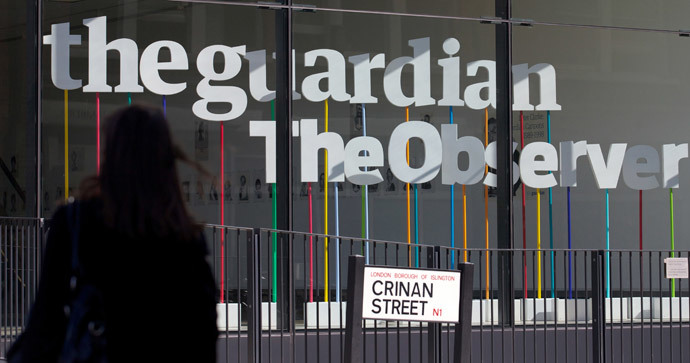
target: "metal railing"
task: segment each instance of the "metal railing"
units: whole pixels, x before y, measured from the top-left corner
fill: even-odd
[[[219,323],[225,357],[229,361],[263,361],[336,362],[342,359],[347,295],[347,257],[352,254],[367,255],[370,264],[392,266],[429,268],[432,253],[440,253],[440,269],[451,269],[463,260],[475,264],[474,293],[472,317],[473,332],[472,361],[568,362],[645,362],[671,358],[682,361],[690,356],[690,328],[690,283],[686,280],[669,280],[664,277],[664,259],[670,257],[688,257],[688,251],[519,250],[463,249],[263,229],[251,230],[209,225],[209,241],[214,248],[214,267],[225,299],[219,308]],[[427,323],[365,321],[364,362],[427,362]],[[509,300],[510,312],[501,311],[498,294],[498,262],[509,261],[510,279],[514,296]],[[442,361],[452,361],[452,327],[442,326]],[[232,266],[236,271],[226,271],[221,275],[221,266]],[[223,261],[218,253],[222,250],[231,252]]]
[[[516,250],[457,249],[446,247],[272,230],[206,225],[205,230],[218,290],[219,361],[304,362],[340,362],[343,355],[345,315],[347,304],[347,257],[352,254],[367,256],[369,264],[408,267],[452,269],[460,262],[466,261],[475,264],[472,321],[472,361],[541,362],[617,362],[686,361],[690,354],[690,281],[665,279],[664,259],[671,257],[689,257],[688,251]],[[37,287],[46,230],[43,219],[0,218],[0,323],[2,327],[1,358],[22,330]],[[427,323],[364,321],[364,362],[427,362]],[[452,361],[453,328],[445,325],[441,330],[441,361]],[[508,271],[513,297],[501,297],[498,292],[500,260]],[[432,256],[441,256],[434,263]]]
[[[45,237],[44,223],[42,219],[28,218],[16,218],[2,217],[0,221],[0,319],[1,328],[0,356],[4,357],[11,344],[20,334],[26,323],[26,319],[37,289]]]

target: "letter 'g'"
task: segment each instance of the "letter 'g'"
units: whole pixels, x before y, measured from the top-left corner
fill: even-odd
[[[213,45],[203,49],[199,54],[197,58],[197,67],[201,75],[204,77],[197,86],[197,93],[202,98],[194,103],[192,109],[194,114],[199,118],[211,121],[223,121],[235,119],[240,116],[245,112],[247,105],[247,97],[245,92],[240,87],[232,86],[227,86],[211,85],[209,81],[227,81],[239,74],[242,64],[240,56],[245,54],[246,46],[231,47],[220,45]],[[210,102],[223,103],[228,103],[232,107],[230,111],[223,113],[213,113],[208,108]],[[217,52],[223,56],[224,64],[223,71],[219,73],[214,70],[214,59]]]

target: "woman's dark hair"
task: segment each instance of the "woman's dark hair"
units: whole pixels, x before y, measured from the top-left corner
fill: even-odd
[[[134,105],[119,110],[107,118],[105,130],[105,147],[100,175],[84,182],[82,186],[83,197],[99,195],[103,202],[105,224],[127,237],[173,237],[177,239],[193,239],[198,236],[199,228],[188,213],[184,204],[177,173],[176,160],[188,161],[180,149],[173,144],[168,124],[162,112],[158,109],[140,105]]]

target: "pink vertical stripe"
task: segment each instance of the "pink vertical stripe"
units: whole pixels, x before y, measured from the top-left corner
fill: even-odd
[[[96,109],[97,117],[97,174],[100,174],[100,158],[101,154],[100,137],[100,96],[98,92],[96,94],[96,105],[97,111]]]
[[[224,123],[222,120],[220,123],[220,187],[219,185],[220,193],[220,224],[224,226]],[[221,244],[220,248],[221,260],[220,272],[221,276],[220,281],[220,288],[221,292],[220,297],[220,302],[224,304],[224,299],[225,291],[224,287],[225,277],[225,261],[224,230],[221,230],[220,240]]]
[[[311,183],[308,183],[308,189],[309,211],[309,231],[310,235],[309,240],[309,302],[313,302],[313,235],[311,235],[313,232],[313,219],[312,196],[312,188]]]

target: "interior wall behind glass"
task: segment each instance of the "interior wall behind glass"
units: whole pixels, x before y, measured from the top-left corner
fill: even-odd
[[[690,22],[687,15],[690,10],[690,3],[682,0],[660,0],[656,1],[636,0],[585,0],[574,2],[542,0],[512,0],[513,17],[520,19],[528,19],[536,21],[555,23],[622,27],[671,30],[671,31],[686,30],[690,28]]]
[[[493,17],[495,5],[493,1],[472,0],[466,1],[447,1],[443,0],[431,1],[399,0],[380,0],[376,1],[358,0],[310,0],[304,2],[304,4],[315,5],[317,9],[321,8],[392,13],[422,15],[443,16],[466,17],[478,18],[483,17]]]
[[[0,3],[0,216],[35,216],[34,198],[35,172],[35,158],[36,150],[34,121],[30,120],[29,113],[34,114],[27,106],[27,95],[34,88],[27,86],[27,21],[26,1],[13,1]]]

